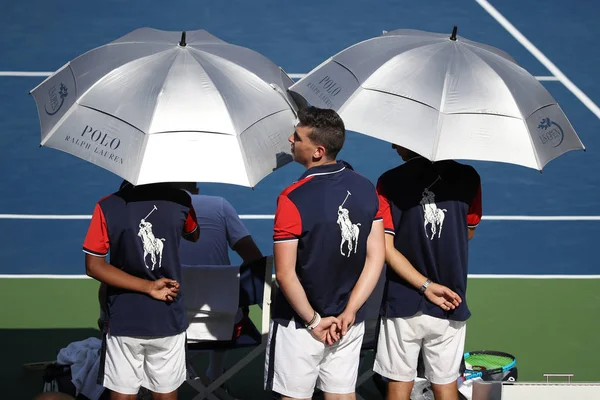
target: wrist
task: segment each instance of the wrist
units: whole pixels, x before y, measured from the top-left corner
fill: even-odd
[[[426,280],[418,289],[420,293],[425,293],[427,289],[432,282],[430,279],[426,279]]]
[[[362,305],[359,305],[355,304],[350,300],[347,304],[345,308],[344,307],[344,312],[346,313],[350,312],[348,313],[356,314]]]
[[[318,326],[321,321],[321,316],[315,311],[312,319],[309,321],[305,323],[305,327],[309,330],[313,330],[314,329]]]
[[[146,279],[143,285],[143,293],[150,295],[152,291],[153,285],[153,281],[147,280]]]

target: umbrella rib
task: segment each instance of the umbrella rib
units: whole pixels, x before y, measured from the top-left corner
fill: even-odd
[[[356,80],[358,84],[359,83],[360,85],[360,82],[357,76],[348,68],[339,62],[334,59],[332,59],[332,61],[348,71]]]
[[[130,44],[155,44],[168,46],[172,47],[173,43],[167,42],[149,41],[145,41],[139,40],[141,41],[136,41],[116,42],[108,43],[99,47],[104,47],[121,45]]]
[[[443,112],[432,106],[420,101],[401,95],[388,92],[381,90],[376,89],[362,88],[365,90],[373,91],[392,96],[400,97],[405,99],[425,106],[441,113],[445,115],[489,115],[498,116],[516,119],[521,120],[522,118],[509,115],[505,114],[496,113],[478,112],[465,112],[447,113]]]
[[[202,49],[193,48],[194,51],[208,55],[209,57],[213,57],[241,68],[247,73],[252,76],[255,77],[260,84],[266,86],[270,89],[272,89],[268,82],[263,79],[259,76],[253,71],[240,66],[240,65],[234,63],[228,59],[212,53],[201,50]],[[288,109],[294,111],[286,98],[284,94],[282,94],[283,99],[289,107],[281,110],[276,111],[259,119],[244,129],[240,134],[244,132],[251,127],[262,120],[280,112],[284,111]],[[207,58],[206,61],[212,64],[215,68],[219,67],[209,58]],[[220,91],[217,91],[223,102],[227,107],[227,104]],[[201,65],[200,61],[194,56],[194,52],[190,52],[191,54],[199,63]],[[233,119],[230,124],[235,128]],[[208,77],[212,78],[208,72],[206,72]],[[283,70],[279,67],[280,71]]]
[[[154,120],[156,112],[156,111],[159,105],[159,101],[160,95],[159,96],[154,102],[153,110],[151,116],[150,120],[147,126],[148,126],[148,131],[153,125]],[[169,69],[165,75],[162,84],[163,89],[161,89],[161,93],[164,88],[165,84],[169,78],[171,72],[177,60],[177,59],[180,55],[180,53],[175,56],[175,58],[172,63],[169,67]]]
[[[367,88],[363,87],[364,90],[372,91],[381,93],[406,99],[407,100],[423,105],[434,110],[439,111],[438,109],[428,104],[421,101],[398,94],[391,93],[383,90]]]
[[[79,104],[79,106],[98,112],[111,117],[124,123],[130,126],[139,131],[143,134],[146,135],[146,133],[145,132],[134,125],[123,119],[99,109],[89,106],[83,104]]]
[[[490,62],[482,57],[474,50],[470,47],[466,47],[467,50],[477,57],[487,65],[498,77],[506,86],[512,95],[514,94],[511,88],[507,83],[504,78],[496,69]],[[517,118],[522,122],[526,131],[529,132],[527,125],[527,119],[523,113],[523,111],[516,100],[513,96],[512,99],[514,101],[521,118]],[[531,147],[531,149],[537,164],[539,170],[541,166],[541,164],[533,142],[531,135],[526,135],[529,139]],[[491,60],[495,60],[497,58],[501,58],[501,56],[490,51],[488,50],[485,51],[491,54]],[[522,68],[522,67],[515,63],[518,68]]]
[[[498,48],[481,43],[475,44],[469,40],[463,39],[462,43],[464,47],[473,53],[477,55],[476,51],[471,50],[474,48],[478,50],[481,50],[489,54],[494,57],[500,57],[512,62],[517,65],[519,65],[515,59],[509,54],[502,50]]]
[[[109,75],[118,69],[122,68],[131,63],[143,59],[149,60],[156,58],[173,49],[165,49],[139,58],[133,59],[122,64],[116,67],[105,73],[99,78],[82,93],[78,97],[78,99],[81,99],[89,93],[93,89],[106,79]],[[73,74],[75,79],[75,80],[77,86],[77,76],[75,76],[75,72],[73,71],[72,67],[70,67]],[[70,66],[73,64],[69,63]]]
[[[346,70],[354,77],[358,84],[358,88],[362,87],[358,78],[351,70],[339,62],[332,58],[331,61],[335,63]],[[357,95],[358,91],[359,90],[355,90],[347,100],[340,107],[338,111],[341,114],[345,105],[349,104],[351,99],[352,99]]]
[[[274,115],[279,113],[284,112],[292,109],[281,109],[283,110],[276,111],[261,118],[256,121],[250,125],[241,132],[239,136],[255,125],[261,121]],[[290,136],[292,133],[293,132],[290,132]]]
[[[482,112],[465,112],[447,113],[441,112],[442,114],[447,115],[483,115],[496,116],[509,118],[513,119],[522,120],[522,119],[523,118],[510,115],[498,113]]]
[[[228,63],[232,63],[232,61],[220,56],[215,55],[211,53],[203,51],[199,49],[191,47],[192,51],[189,52],[206,74],[206,76],[210,79],[210,83],[216,88],[216,86],[213,77],[204,67],[202,61],[195,54],[195,52],[207,55],[218,59]],[[226,109],[228,110],[228,106],[225,98],[220,90],[216,90],[216,94],[218,95]],[[217,65],[208,57],[206,57],[205,61],[211,64],[214,68],[219,69],[218,65]],[[229,112],[229,121],[231,125],[235,132],[236,128],[235,123]],[[244,70],[256,76],[255,74],[248,70],[244,68]]]
[[[156,135],[172,133],[189,132],[203,133],[214,134],[232,136],[230,133],[220,132],[215,131],[195,130],[190,130],[184,129],[186,130],[182,130],[162,131],[149,133],[148,135]]]
[[[444,75],[444,80],[441,97],[440,105],[437,117],[436,131],[436,135],[434,139],[434,143],[430,159],[433,161],[435,161],[437,154],[438,147],[441,134],[441,123],[442,115],[444,115],[443,109],[445,105],[448,88],[448,77],[450,65],[447,62],[446,67],[446,72]]]
[[[192,46],[190,47],[193,51],[190,52],[199,64],[202,65],[202,63],[194,55],[194,51],[206,55],[210,57],[214,57],[227,63],[237,66],[241,68],[248,73],[255,77],[262,82],[268,85],[268,83],[255,73],[255,72],[240,65],[227,58]],[[263,55],[256,52],[251,49],[247,49],[259,55]],[[209,59],[206,60],[210,62],[216,67]],[[231,46],[240,47],[242,46],[232,45]],[[208,71],[207,74],[208,76]]]
[[[536,109],[531,113],[527,116],[527,119],[532,116],[532,115],[538,111],[548,107],[550,107],[558,104],[552,103],[548,104],[547,104]]]
[[[241,145],[241,135],[253,126],[263,120],[269,117],[286,111],[288,109],[283,109],[270,114],[258,120],[249,126],[237,136],[237,140],[239,145]],[[251,182],[251,178],[249,174],[250,173],[250,169],[248,167],[247,159],[246,155],[242,150],[241,152],[242,158],[245,166],[246,174],[249,183]]]

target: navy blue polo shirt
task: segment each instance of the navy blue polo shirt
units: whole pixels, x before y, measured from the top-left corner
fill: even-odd
[[[392,318],[413,316],[420,311],[435,317],[463,321],[470,317],[466,299],[466,291],[468,267],[468,227],[476,227],[482,216],[480,177],[474,168],[450,160],[433,163],[425,158],[417,157],[385,173],[379,178],[377,186],[386,234],[394,235],[395,248],[406,257],[419,272],[434,282],[448,287],[459,295],[463,301],[455,310],[445,311],[427,300],[418,290],[397,275],[391,268],[387,267],[387,279],[382,306],[382,315]]]
[[[350,295],[364,267],[366,256],[366,244],[373,221],[382,219],[378,213],[379,201],[373,184],[352,170],[341,160],[334,164],[322,165],[308,169],[297,181],[282,192],[278,198],[274,226],[274,242],[298,241],[296,272],[312,307],[323,317],[340,315],[344,310]],[[281,323],[289,322],[293,317],[299,326],[303,321],[295,312],[281,291],[278,291],[273,310],[273,319]],[[357,314],[357,322],[364,320],[362,309]]]
[[[133,187],[129,185],[119,191],[100,200],[96,205],[82,251],[95,256],[104,257],[110,252],[110,264],[130,274],[143,279],[154,280],[164,277],[181,282],[182,276],[178,248],[183,233],[191,233],[198,228],[190,197],[186,192],[173,188],[166,184],[154,184]],[[173,302],[168,303],[154,299],[146,294],[107,286],[107,304],[108,328],[111,335],[120,336],[170,336],[186,331],[188,324],[181,290]]]

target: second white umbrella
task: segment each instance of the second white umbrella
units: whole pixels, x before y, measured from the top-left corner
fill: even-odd
[[[455,29],[451,36],[414,30],[396,30],[351,46],[322,63],[289,89],[302,95],[311,105],[338,110],[348,129],[409,148],[433,161],[448,159],[462,159],[494,161],[516,164],[540,170],[551,160],[570,150],[585,149],[561,108],[537,79],[520,66],[506,53],[498,49],[458,37]]]

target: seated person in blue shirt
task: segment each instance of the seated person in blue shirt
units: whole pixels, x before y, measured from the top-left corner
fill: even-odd
[[[241,326],[248,318],[248,305],[262,303],[262,294],[264,279],[264,263],[257,262],[263,259],[263,255],[232,205],[225,198],[217,196],[201,195],[196,183],[181,182],[176,185],[180,188],[188,192],[191,196],[198,223],[202,230],[202,237],[195,243],[182,241],[179,248],[180,260],[183,265],[231,265],[228,251],[230,247],[235,252],[243,259],[243,265],[240,272],[240,306],[242,307],[238,313],[234,333],[238,331]],[[224,369],[225,351],[211,351],[209,358],[209,364],[206,374],[209,379],[215,380],[222,374]]]

